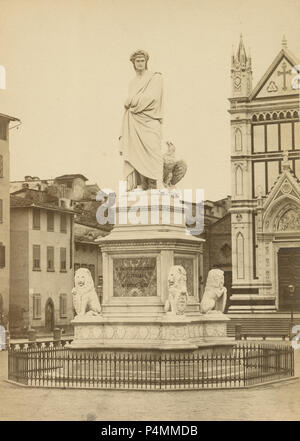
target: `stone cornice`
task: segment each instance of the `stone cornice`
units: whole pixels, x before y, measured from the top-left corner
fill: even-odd
[[[172,240],[168,239],[164,240],[144,240],[136,239],[133,244],[133,240],[128,240],[124,239],[119,241],[106,241],[99,244],[101,251],[106,252],[114,252],[117,250],[123,251],[132,250],[140,251],[141,249],[149,251],[149,247],[156,250],[175,249],[183,250],[187,252],[191,251],[195,251],[199,252],[201,251],[204,240],[197,242],[198,243],[192,242],[192,243],[187,240]]]

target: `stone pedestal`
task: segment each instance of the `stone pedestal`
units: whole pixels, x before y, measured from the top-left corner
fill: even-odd
[[[100,316],[87,318],[82,319],[78,318],[73,321],[75,332],[75,337],[71,347],[80,349],[87,348],[116,348],[120,349],[124,348],[166,350],[196,349],[199,347],[206,347],[212,344],[218,344],[225,347],[228,342],[226,335],[226,326],[229,319],[222,314],[212,314],[193,318],[185,316],[181,318],[166,314],[159,317],[125,317],[121,318]]]
[[[184,206],[177,197],[166,198],[158,192],[153,201],[148,190],[136,195],[137,201],[119,199],[117,205],[115,227],[108,236],[98,239],[103,258],[103,291],[102,314],[94,317],[76,317],[73,322],[75,333],[75,337],[71,347],[75,349],[92,348],[131,348],[163,350],[194,350],[201,346],[205,347],[216,344],[227,345],[228,341],[226,337],[226,324],[229,319],[223,314],[216,312],[204,315],[200,313],[199,306],[200,296],[199,279],[203,274],[203,239],[194,236],[185,228]],[[186,271],[187,281],[188,302],[185,314],[179,315],[165,312],[164,307],[168,294],[168,275],[172,265],[182,265]],[[134,224],[139,215],[142,223]]]

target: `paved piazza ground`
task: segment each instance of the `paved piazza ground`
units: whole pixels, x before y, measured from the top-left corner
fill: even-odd
[[[263,387],[258,387],[248,390],[231,390],[168,392],[146,392],[83,390],[69,390],[25,388],[10,384],[4,381],[7,375],[7,352],[0,352],[0,420],[86,420],[92,418],[101,421],[124,420],[183,420],[187,421],[218,420],[300,420],[300,378],[286,383],[278,383]],[[300,349],[295,352],[295,359],[296,375],[300,376]]]

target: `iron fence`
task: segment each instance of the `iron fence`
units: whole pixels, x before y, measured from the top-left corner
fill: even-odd
[[[21,347],[14,345],[10,346],[8,357],[8,378],[19,383],[39,387],[88,388],[161,390],[227,388],[240,388],[265,382],[294,376],[294,355],[292,347],[284,345],[245,344],[235,346],[230,353],[207,353],[195,352],[169,353],[132,351],[110,350],[105,351],[75,350],[70,349],[59,342],[46,343],[48,344],[32,344]]]

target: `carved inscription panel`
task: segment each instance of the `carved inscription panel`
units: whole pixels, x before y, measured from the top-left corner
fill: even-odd
[[[142,297],[157,296],[157,263],[155,257],[130,257],[126,258],[113,258],[113,297]]]

